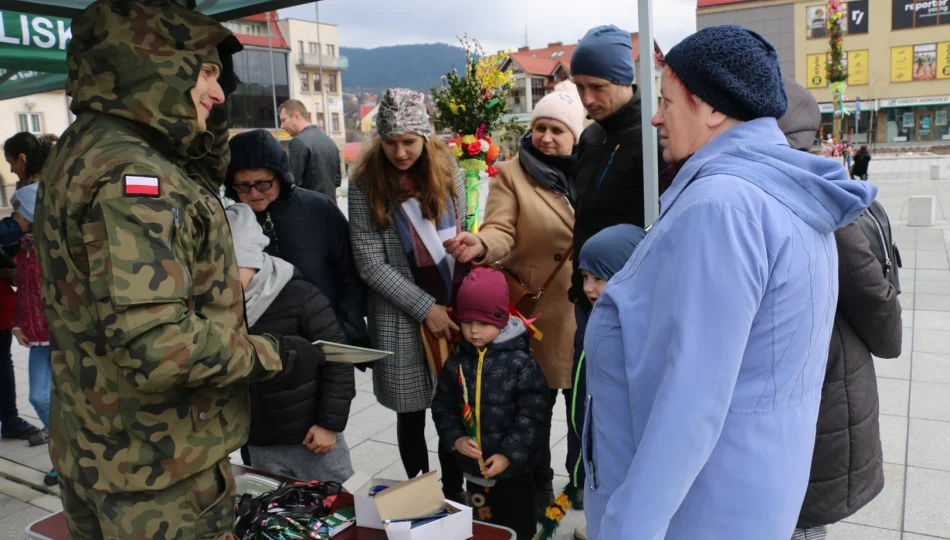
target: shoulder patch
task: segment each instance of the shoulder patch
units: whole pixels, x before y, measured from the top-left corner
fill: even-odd
[[[159,184],[159,178],[155,176],[127,175],[123,176],[124,186],[124,191],[125,195],[140,196],[157,197],[160,195]]]

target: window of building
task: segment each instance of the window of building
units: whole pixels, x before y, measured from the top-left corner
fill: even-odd
[[[340,121],[340,117],[339,113],[331,113],[331,123],[333,132],[341,132]]]
[[[319,53],[319,44],[314,42],[309,42],[309,53],[315,55]]]
[[[291,91],[287,61],[288,53],[284,51],[273,51],[272,56],[265,50],[246,49],[233,56],[235,71],[241,82],[229,100],[231,105],[230,118],[232,127],[236,129],[263,128],[274,128],[276,115],[274,109],[273,98],[276,93],[277,103],[281,103],[291,98]],[[273,60],[273,72],[270,70]]]
[[[327,44],[326,47],[327,51],[327,55],[331,57],[331,58],[335,57],[336,53],[336,50],[335,45],[331,44]]]
[[[515,77],[514,84],[509,96],[509,108],[513,114],[520,114],[528,112],[525,99],[526,93],[526,79],[523,77]]]
[[[303,92],[310,92],[309,83],[309,74],[305,72],[299,72],[300,84],[300,90]]]
[[[303,55],[304,53],[304,43],[301,39],[301,41],[298,41],[298,50],[300,55]]]
[[[320,73],[313,73],[313,86],[315,92],[323,92],[321,77]]]
[[[41,135],[44,133],[42,123],[42,117],[41,113],[34,113],[31,112],[27,113],[18,113],[19,126],[19,130],[29,132],[35,135]]]
[[[325,131],[325,118],[324,113],[320,112],[322,113],[317,113],[317,127],[322,130]]]
[[[532,110],[537,104],[546,94],[546,81],[544,78],[532,77],[531,81],[532,99]]]
[[[338,92],[337,83],[337,74],[330,74],[328,81],[328,92],[334,93]]]

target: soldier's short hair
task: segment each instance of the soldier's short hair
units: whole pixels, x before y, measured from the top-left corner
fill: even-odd
[[[281,104],[278,110],[278,114],[281,110],[286,110],[288,114],[292,116],[294,113],[298,113],[305,119],[309,121],[310,119],[310,114],[305,105],[300,100],[292,99]]]

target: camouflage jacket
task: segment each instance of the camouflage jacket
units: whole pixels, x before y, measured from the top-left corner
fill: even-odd
[[[77,119],[63,134],[44,167],[34,227],[43,283],[44,302],[51,332],[53,375],[51,454],[59,475],[104,492],[160,490],[212,466],[244,443],[249,432],[249,382],[273,377],[282,369],[275,339],[247,336],[242,289],[227,220],[216,195],[228,160],[226,105],[215,108],[205,133],[197,134],[196,109],[189,92],[198,78],[201,61],[217,46],[224,68],[230,68],[230,51],[241,50],[235,38],[218,23],[195,12],[156,0],[99,0],[73,21],[68,56],[68,90]],[[226,92],[234,88],[233,80],[222,84]]]

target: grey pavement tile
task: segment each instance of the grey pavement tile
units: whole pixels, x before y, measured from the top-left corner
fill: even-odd
[[[351,403],[350,410],[350,414],[351,416],[356,414],[377,403],[376,399],[372,392],[358,390],[354,398]]]
[[[911,418],[910,423],[907,464],[911,466],[946,471],[950,472],[950,422],[943,422]]]
[[[51,513],[40,508],[30,506],[26,509],[15,514],[6,517],[0,520],[0,538],[7,539],[21,539],[26,538],[25,530],[27,526],[33,522],[48,516]]]
[[[30,504],[50,512],[59,512],[63,511],[63,507],[61,499],[57,496],[46,494],[30,502]]]
[[[45,494],[44,493],[20,483],[14,482],[5,478],[0,477],[0,494],[28,503]]]
[[[950,282],[946,281],[917,281],[915,280],[913,284],[913,291],[917,294],[935,294],[950,295]],[[904,289],[904,284],[902,283],[901,288]]]
[[[946,251],[946,244],[941,241],[937,242],[916,242],[916,250],[937,251]]]
[[[950,354],[940,354],[918,352],[914,354],[912,378],[915,381],[950,384]]]
[[[950,331],[950,313],[939,311],[915,310],[913,313],[913,324],[914,328],[924,330],[931,330]],[[946,284],[950,285],[950,281]]]
[[[828,529],[827,540],[901,540],[901,533],[896,530],[892,530],[840,522],[832,525]]]
[[[880,413],[883,414],[901,416],[907,416],[908,412],[908,405],[909,381],[903,380],[879,378],[877,382],[880,401]]]
[[[950,492],[947,488],[950,484],[950,472],[928,470],[912,467],[907,467],[907,501],[904,522],[904,531],[940,537],[950,537]]]
[[[896,359],[888,359],[874,358],[874,365],[876,373],[879,378],[909,380],[911,373],[909,355],[903,355]]]
[[[903,275],[903,271],[901,271],[900,276],[900,284],[901,294],[906,296],[912,296],[916,289],[915,280],[907,278]],[[900,298],[905,298],[902,295]]]
[[[912,387],[910,405],[910,417],[950,422],[950,385],[934,383],[918,382],[913,382]]]
[[[398,460],[394,463],[393,463],[375,475],[376,477],[381,478],[395,480],[407,480],[407,475],[401,461]],[[430,471],[436,471],[440,474],[436,475],[441,479],[441,467],[437,453],[429,452],[428,454]]]
[[[950,540],[950,538],[944,537],[939,537],[927,535],[921,535],[910,533],[905,532],[903,535],[903,540]]]
[[[910,283],[915,281],[916,277],[916,270],[909,268],[904,268],[902,267],[899,273],[900,281],[902,285],[906,282]]]
[[[916,310],[941,311],[946,312],[950,312],[950,295],[946,294],[934,294],[918,292],[914,296],[914,305]]]
[[[910,249],[906,250],[901,250],[901,256],[902,268],[915,269],[917,268],[916,261],[916,257],[917,251],[914,249]]]
[[[917,251],[916,268],[919,269],[950,270],[950,263],[948,260],[947,252],[944,250],[923,250],[918,247]]]
[[[908,418],[906,417],[887,415],[880,415],[879,420],[884,462],[903,465],[906,460],[906,451]]]
[[[950,271],[942,270],[937,270],[921,269],[915,271],[915,280],[930,281],[950,281]],[[900,275],[903,276],[903,270]]]
[[[906,294],[901,294],[900,302],[902,309],[910,310],[914,310],[915,306],[915,295],[911,293]]]
[[[361,443],[350,449],[350,453],[352,465],[355,471],[363,472],[371,476],[376,476],[391,465],[400,462],[398,448],[394,445],[369,440]],[[403,473],[403,480],[405,477],[405,473]]]
[[[17,499],[10,497],[6,495],[0,494],[0,519],[18,512],[30,507],[30,505]]]
[[[350,416],[344,434],[348,443],[352,446],[354,446],[370,438],[388,427],[395,425],[396,419],[396,414],[392,411],[383,407],[379,404],[375,404],[352,416]]]
[[[950,353],[950,331],[932,330],[919,329],[914,332],[913,352],[924,352],[942,354]]]
[[[945,237],[943,229],[931,228],[919,228],[917,231],[917,236],[916,238],[918,242],[938,242],[943,241]]]
[[[904,465],[884,464],[885,486],[880,494],[857,513],[843,520],[848,523],[895,530],[899,530],[901,526],[901,513],[903,506],[904,478]]]
[[[52,469],[52,464],[48,451],[38,455],[27,460],[24,464],[26,466],[45,473]]]

